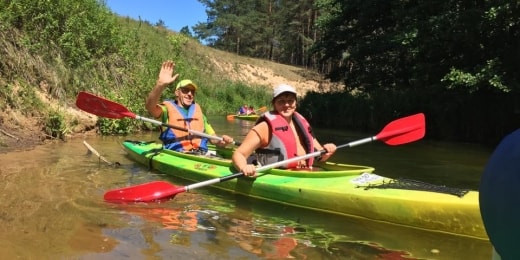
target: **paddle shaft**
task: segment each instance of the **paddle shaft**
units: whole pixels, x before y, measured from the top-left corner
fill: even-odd
[[[383,140],[397,136],[401,136],[407,134],[412,135],[413,132],[424,130],[424,121],[411,120],[407,119],[409,124],[407,127],[399,127],[389,130],[384,130],[375,136],[365,138],[337,146],[336,149],[347,147],[351,147],[367,143],[378,140]],[[319,156],[326,153],[326,150],[322,150],[311,153],[267,165],[256,168],[257,173],[289,164],[295,162]],[[216,178],[201,182],[185,186],[184,189],[186,191],[210,185],[240,177],[245,174],[240,172],[222,177]],[[418,136],[414,135],[408,140],[401,142],[406,143],[422,138],[422,133]],[[391,124],[389,126],[393,128]]]
[[[186,131],[192,134],[203,137],[220,141],[223,141],[223,138],[218,136],[211,135],[198,131],[190,129],[188,129],[172,125],[164,123],[160,121],[144,117],[138,115],[134,115],[134,118],[140,120],[148,122],[154,124],[160,125],[165,127],[169,127],[175,129],[183,131]],[[233,143],[236,145],[240,145],[240,143],[235,141]]]
[[[259,167],[255,170],[258,172],[262,172],[285,165],[295,162],[307,159],[321,155],[326,153],[326,150],[318,151],[300,156],[266,165]],[[222,177],[216,178],[201,182],[185,186],[185,190],[187,191],[198,188],[210,185],[229,180],[245,175],[241,172]],[[370,142],[377,139],[375,137],[366,138],[361,140],[337,146],[337,148],[349,147],[365,143]]]
[[[290,163],[299,161],[318,156],[322,154],[326,153],[326,150],[322,150],[304,155],[281,161],[259,167],[255,170],[258,172],[262,172],[285,165]],[[241,172],[233,174],[222,177],[216,178],[201,182],[185,186],[185,190],[187,191],[198,188],[210,185],[229,180],[245,175]]]

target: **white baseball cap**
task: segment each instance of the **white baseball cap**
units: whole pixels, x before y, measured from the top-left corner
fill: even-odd
[[[295,89],[291,86],[286,84],[280,84],[274,89],[273,94],[273,99],[274,99],[281,94],[285,92],[289,92],[294,94],[297,95],[297,93]]]

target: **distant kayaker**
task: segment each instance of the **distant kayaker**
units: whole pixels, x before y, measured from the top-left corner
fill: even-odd
[[[163,62],[158,77],[156,84],[146,99],[145,107],[154,118],[160,118],[164,122],[176,126],[180,128],[193,130],[211,135],[217,135],[208,121],[201,108],[194,100],[198,87],[191,80],[185,79],[180,81],[176,86],[174,90],[176,100],[166,100],[159,104],[159,99],[163,91],[178,78],[179,74],[175,74],[175,63],[169,60]],[[199,151],[206,152],[208,139],[183,131],[167,127],[169,128],[162,128],[159,139],[163,140],[164,148],[167,149],[184,152]],[[208,140],[216,145],[223,147],[233,142],[233,138],[226,135],[221,135],[221,141],[214,139]]]
[[[259,118],[256,124],[248,133],[242,143],[233,154],[232,158],[235,168],[239,170],[247,176],[255,176],[257,164],[266,165],[314,152],[318,150],[324,150],[328,151],[320,157],[320,161],[325,161],[335,152],[336,146],[331,143],[326,144],[322,146],[313,135],[310,125],[305,118],[296,111],[297,101],[297,92],[293,87],[285,84],[281,84],[274,89],[272,103],[273,110],[265,113]],[[288,164],[285,168],[312,168],[314,157],[306,160]]]
[[[247,115],[248,110],[248,106],[249,105],[245,104],[241,107],[240,107],[238,112],[237,115]]]
[[[247,109],[247,115],[252,115],[256,114],[256,113],[253,106],[249,106]]]

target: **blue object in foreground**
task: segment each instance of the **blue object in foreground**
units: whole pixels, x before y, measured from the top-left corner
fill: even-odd
[[[496,251],[502,259],[520,259],[520,250],[518,247],[518,237],[520,233],[520,128],[504,138],[492,154],[484,170],[481,181],[479,199],[481,213],[487,234]]]

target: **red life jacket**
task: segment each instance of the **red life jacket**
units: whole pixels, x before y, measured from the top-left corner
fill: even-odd
[[[258,162],[264,165],[293,158],[297,156],[297,142],[299,137],[295,136],[288,123],[281,115],[268,112],[263,114],[257,122],[257,124],[264,120],[267,122],[272,132],[272,136],[271,140],[267,146],[256,151]],[[297,130],[302,136],[302,141],[307,154],[314,152],[314,138],[312,134],[312,130],[308,122],[301,114],[294,112],[292,119]],[[295,168],[298,166],[298,162],[294,162],[284,166],[283,168]],[[309,158],[306,163],[308,167],[312,167],[314,158]]]

